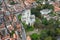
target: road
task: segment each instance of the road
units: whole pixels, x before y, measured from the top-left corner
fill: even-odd
[[[26,35],[25,30],[22,24],[22,40],[26,40]]]
[[[26,40],[26,33],[22,23],[21,22],[22,30],[22,40]],[[16,13],[18,14],[15,14],[17,18],[17,21],[20,21],[18,19],[18,15],[21,13]]]

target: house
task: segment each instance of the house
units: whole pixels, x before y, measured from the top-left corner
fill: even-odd
[[[1,18],[0,16],[0,24],[4,21],[2,16]]]
[[[27,40],[31,40],[31,37],[29,36],[27,36]]]
[[[6,11],[5,15],[10,15],[10,12],[8,11]]]
[[[22,14],[21,21],[27,23],[25,24],[30,24],[30,25],[34,23],[35,21],[35,15],[31,15],[31,13],[30,9],[26,9],[28,10],[24,10]]]
[[[7,34],[7,29],[5,27],[4,21],[1,25],[0,23],[0,32],[1,32],[3,36]]]
[[[0,24],[4,21],[3,14],[2,10],[1,12],[0,10]]]
[[[0,11],[0,17],[4,16],[3,15],[3,11]]]
[[[55,12],[59,12],[60,10],[60,1],[57,0],[53,3],[54,9]]]
[[[31,4],[32,3],[36,0],[24,0],[28,2],[27,3]]]
[[[24,1],[26,8],[30,8],[35,1],[36,0],[26,0]]]
[[[7,27],[10,32],[13,30],[14,30],[14,29],[13,25],[8,25]]]

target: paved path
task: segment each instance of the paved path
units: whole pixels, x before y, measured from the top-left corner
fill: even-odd
[[[31,34],[35,33],[39,34],[41,31],[40,29],[40,31],[37,29],[32,30],[34,31],[27,32],[27,35],[31,35]]]

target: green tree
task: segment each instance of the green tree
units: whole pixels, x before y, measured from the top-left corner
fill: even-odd
[[[21,22],[21,15],[18,15],[18,18]]]
[[[10,1],[10,5],[15,5],[16,3],[14,1]]]
[[[42,24],[47,25],[48,25],[48,20],[45,18],[42,19]]]
[[[56,31],[57,35],[60,35],[60,28],[56,28]]]
[[[39,36],[41,40],[44,40],[47,36],[48,38],[47,31],[47,30],[43,30],[41,31]]]
[[[41,16],[41,14],[39,10],[36,10],[36,8],[32,8],[31,10],[31,14],[33,14],[37,17],[40,18]]]
[[[52,38],[53,37],[49,36],[44,39],[45,40],[52,40]]]
[[[35,33],[31,35],[32,40],[39,40],[39,35]]]
[[[26,31],[26,32],[33,31],[34,30],[34,26],[27,25],[24,23],[22,23]]]
[[[43,0],[37,0],[35,1],[39,4],[41,4],[42,1],[43,3]]]

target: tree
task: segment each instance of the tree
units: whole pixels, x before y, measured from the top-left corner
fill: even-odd
[[[46,18],[43,18],[42,20],[42,24],[47,25],[48,25],[48,22]]]
[[[35,28],[39,28],[39,30],[41,26],[42,27],[40,19],[36,17],[36,22],[35,20],[34,26]]]
[[[48,29],[48,31],[46,28],[44,31],[43,29],[40,33],[40,39],[43,40],[49,40],[47,39],[51,40],[55,40],[56,34],[56,32],[53,28],[52,30]]]
[[[52,38],[53,37],[49,36],[44,39],[45,40],[52,40]]]
[[[60,35],[60,28],[56,28],[56,31],[57,35]]]
[[[21,15],[18,15],[18,18],[21,22]]]
[[[48,22],[48,25],[46,27],[49,29],[53,29],[51,28],[55,29],[58,28],[60,23],[59,20],[56,20],[51,18]]]
[[[31,10],[31,14],[33,14],[37,17],[40,18],[41,16],[40,10],[36,10],[36,8],[32,8]]]
[[[34,32],[31,36],[32,40],[39,40],[39,35],[35,33]]]
[[[56,16],[56,13],[52,11],[53,12],[51,12],[47,14],[53,17]]]
[[[26,4],[23,2],[26,0],[22,0],[22,4],[23,3],[25,8],[26,8]]]
[[[11,0],[10,5],[15,5],[16,4],[13,0],[12,2]]]
[[[48,37],[47,32],[47,30],[43,30],[41,31],[39,36],[41,40],[44,40],[46,36],[47,37]]]
[[[43,3],[43,0],[37,0],[35,1],[39,4],[41,4],[42,1]]]
[[[24,29],[25,27],[26,32],[31,31],[35,30],[34,29],[34,27],[29,25],[27,25],[24,23],[23,22]]]

